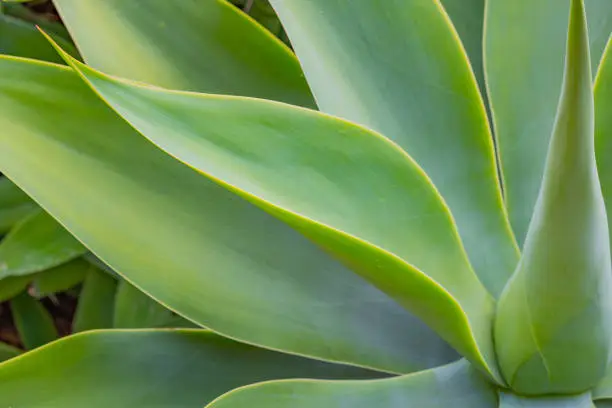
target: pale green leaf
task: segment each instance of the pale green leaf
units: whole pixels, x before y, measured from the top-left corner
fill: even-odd
[[[78,301],[73,323],[73,332],[79,332],[88,330],[113,328],[114,301],[117,287],[117,282],[115,278],[93,266],[89,265],[88,269]]]
[[[607,367],[612,338],[612,331],[608,328],[612,319],[612,269],[610,262],[607,217],[596,168],[594,146],[594,105],[586,19],[582,0],[572,0],[572,10],[569,28],[565,78],[555,126],[548,154],[541,190],[527,235],[522,259],[513,277],[500,300],[495,328],[495,342],[501,369],[510,387],[517,392],[526,394],[576,393],[594,386],[604,374]]]
[[[39,301],[23,291],[21,294],[11,299],[10,304],[12,314],[15,326],[26,349],[33,349],[57,339],[58,333],[51,315]]]
[[[308,106],[315,105],[296,58],[288,48],[272,35],[224,0],[186,1],[151,0],[53,0],[87,63],[112,74],[175,89],[254,96]]]
[[[65,291],[77,285],[83,281],[90,267],[90,263],[81,258],[74,260],[47,270],[41,272],[33,276],[32,288],[37,297],[45,297],[56,293]]]
[[[0,243],[0,279],[12,276],[22,276],[31,274],[60,265],[81,255],[86,252],[85,247],[48,214],[42,210],[38,210],[13,228],[10,232]]]
[[[537,197],[543,172],[548,145],[553,127],[563,74],[564,42],[569,12],[569,0],[487,0],[484,57],[491,110],[492,109],[504,183],[505,199],[514,231],[520,244],[524,241]],[[596,69],[604,47],[612,28],[612,8],[609,0],[585,0],[589,20],[592,67]]]
[[[472,270],[446,206],[422,170],[400,149],[382,136],[348,122],[312,111],[262,100],[167,91],[109,77],[71,59],[70,64],[81,73],[100,95],[143,135],[175,157],[205,174],[213,181],[251,202],[297,229],[424,320],[461,353],[496,376],[491,339],[493,301]]]
[[[286,225],[225,190],[161,151],[132,129],[93,94],[74,72],[62,67],[5,57],[0,60],[0,170],[6,173],[63,223],[104,261],[154,298],[190,320],[226,335],[252,343],[299,354],[404,373],[453,361],[457,355],[423,323]]]
[[[171,311],[123,279],[118,285],[115,297],[113,323],[113,328],[121,328],[125,329],[173,327],[193,327],[192,323],[177,316]]]
[[[37,205],[24,193],[7,178],[3,177],[0,180],[0,235],[10,230],[15,224],[23,219],[37,208]]]
[[[375,378],[376,374],[360,369],[310,360],[256,348],[229,340],[204,330],[145,330],[137,331],[118,330],[89,332],[69,337],[19,357],[0,364],[0,407],[121,408],[145,407],[150,408],[200,408],[218,396],[234,388],[259,381],[286,378],[307,378],[342,379]]]
[[[380,380],[360,381],[287,380],[266,382],[240,388],[220,397],[205,408],[323,408],[370,408],[374,407],[395,408],[417,407],[422,408],[497,408],[497,395],[493,387],[489,384],[464,360],[450,365],[401,377]]]
[[[594,408],[590,393],[584,393],[579,395],[573,396],[545,397],[523,397],[512,394],[501,392],[499,408]]]
[[[431,178],[449,206],[476,271],[489,291],[496,296],[500,294],[518,259],[518,252],[504,210],[497,176],[492,137],[488,126],[485,108],[466,55],[448,18],[438,1],[408,0],[366,1],[337,0],[271,0],[285,26],[321,110],[365,125],[382,133],[396,142],[409,153]]]

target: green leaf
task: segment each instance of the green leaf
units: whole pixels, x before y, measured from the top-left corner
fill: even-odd
[[[113,74],[173,89],[255,96],[307,106],[315,105],[296,58],[288,48],[272,35],[224,0],[188,1],[170,2],[166,0],[75,0],[55,0],[54,2],[88,64]]]
[[[2,3],[0,0],[0,13],[31,23],[40,27],[46,31],[53,33],[67,41],[72,43],[68,32],[61,22],[50,20],[48,15],[36,13],[24,5],[13,3]],[[76,49],[72,48],[75,52],[76,56]]]
[[[542,397],[535,398],[523,397],[512,394],[502,392],[500,400],[499,408],[594,408],[590,393],[586,393],[574,396]]]
[[[603,377],[608,364],[612,334],[608,327],[612,319],[612,269],[610,262],[607,217],[596,167],[594,149],[594,105],[586,19],[582,0],[573,0],[569,30],[564,83],[555,126],[547,159],[541,190],[527,235],[522,259],[499,304],[495,330],[497,353],[502,371],[510,387],[519,393],[532,394],[574,393],[589,389]]]
[[[310,360],[256,348],[229,340],[204,330],[146,330],[136,331],[119,330],[90,332],[71,336],[0,365],[0,405],[4,407],[61,407],[66,408],[149,407],[200,408],[218,396],[234,388],[259,381],[283,378],[311,378],[340,379],[375,378],[376,374],[360,369]]]
[[[488,125],[484,105],[466,55],[439,1],[407,0],[366,1],[336,0],[271,0],[285,26],[321,110],[365,125],[382,133],[396,142],[409,153],[431,178],[449,206],[476,272],[493,295],[498,296],[517,263],[518,253],[504,210],[497,176],[492,137]]]
[[[57,339],[58,333],[52,317],[42,304],[36,299],[25,292],[11,299],[10,304],[12,314],[15,325],[22,341],[26,349],[34,349]]]
[[[71,59],[70,63],[117,112],[154,143],[178,159],[198,170],[215,182],[251,202],[300,231],[425,321],[462,354],[496,375],[491,336],[493,301],[472,270],[446,206],[422,170],[400,149],[382,136],[348,122],[316,112],[268,101],[161,90],[109,77]]]
[[[148,328],[175,327],[193,327],[192,323],[177,316],[171,311],[123,279],[119,284],[115,296],[113,328]]]
[[[40,59],[52,62],[61,63],[62,61],[57,55],[34,25],[10,16],[0,14],[0,53],[24,57]],[[54,39],[64,47],[67,52],[74,56],[78,55],[73,45],[59,36],[54,35]]]
[[[17,348],[5,343],[1,342],[0,343],[0,362],[2,362],[10,359],[16,357],[22,353],[22,351]]]
[[[36,274],[33,278],[33,288],[37,297],[45,297],[52,294],[65,291],[77,285],[83,281],[90,267],[90,263],[81,258],[74,260]]]
[[[17,295],[26,289],[31,280],[31,276],[20,276],[16,277],[10,277],[0,280],[0,302],[3,302],[9,300]]]
[[[458,356],[423,323],[289,227],[220,187],[161,151],[121,120],[69,69],[7,57],[0,60],[0,170],[6,173],[79,237],[102,259],[136,286],[191,321],[246,342],[299,354],[403,373],[452,362]],[[72,205],[65,205],[68,196]]]
[[[493,115],[504,182],[506,203],[514,231],[520,244],[523,244],[538,194],[562,83],[563,71],[564,42],[569,12],[569,0],[488,0],[486,10],[484,58],[490,104]],[[592,68],[596,69],[604,47],[612,28],[612,8],[609,0],[585,0],[589,19]]]
[[[405,376],[389,379],[362,381],[283,380],[267,382],[244,387],[228,393],[209,404],[206,408],[321,408],[369,408],[373,407],[396,408],[416,407],[439,408],[497,408],[497,396],[495,391],[465,360],[446,366]]]
[[[77,240],[46,212],[39,210],[28,217],[12,229],[8,235],[0,243],[0,279],[12,276],[22,276],[45,270],[60,265],[81,255],[87,251],[81,243]]]
[[[73,322],[73,332],[78,332],[97,329],[113,328],[114,301],[117,287],[117,281],[111,276],[105,272],[90,265],[87,272],[79,298]]]
[[[34,211],[38,206],[21,190],[11,182],[8,178],[2,177],[0,180],[0,234],[7,232],[18,222]]]

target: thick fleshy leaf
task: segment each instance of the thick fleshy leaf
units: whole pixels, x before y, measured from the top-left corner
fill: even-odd
[[[499,408],[594,408],[590,393],[586,393],[574,396],[545,397],[533,398],[523,397],[501,392]]]
[[[73,323],[73,332],[79,332],[88,330],[113,328],[114,301],[117,287],[117,282],[114,277],[99,269],[90,265],[79,297]]]
[[[8,178],[2,177],[0,180],[0,235],[10,230],[15,224],[23,219],[37,208],[37,205],[21,190],[11,182]]]
[[[6,407],[119,408],[147,407],[200,408],[218,396],[234,388],[259,381],[286,378],[304,378],[345,379],[374,378],[376,374],[360,369],[320,362],[255,348],[226,339],[205,330],[147,330],[139,331],[117,330],[84,333],[66,338],[0,365],[0,406]]]
[[[320,109],[362,124],[381,132],[404,148],[428,174],[447,202],[454,216],[471,261],[486,287],[497,297],[518,261],[518,251],[505,215],[496,170],[492,138],[483,103],[465,53],[439,1],[405,0],[369,1],[331,0],[294,1],[290,0],[272,0],[299,57]]]
[[[22,353],[22,351],[8,344],[1,342],[0,343],[0,362],[2,362],[10,359],[16,357]]]
[[[62,61],[34,25],[10,16],[4,15],[0,13],[0,53],[24,57],[40,59],[52,62],[61,63]],[[73,45],[55,34],[54,38],[73,56],[78,55]]]
[[[0,280],[0,302],[3,302],[9,300],[17,295],[26,289],[31,280],[31,276],[20,276],[16,277],[10,277]]]
[[[401,377],[380,380],[360,381],[287,380],[266,382],[240,388],[221,397],[209,404],[206,408],[322,408],[369,408],[373,407],[396,408],[418,407],[423,408],[497,408],[497,395],[493,387],[489,384],[463,360],[450,365]]]
[[[33,283],[32,288],[37,297],[45,297],[52,294],[65,291],[79,284],[85,279],[86,275],[90,268],[90,263],[80,258],[74,260],[50,269],[44,271],[33,276]]]
[[[312,111],[268,101],[162,90],[107,76],[71,59],[70,63],[112,107],[145,136],[172,155],[206,175],[213,181],[251,202],[297,229],[424,320],[461,353],[493,373],[495,368],[491,339],[493,301],[472,270],[446,206],[422,170],[400,149],[382,136],[348,122]]]
[[[5,278],[11,276],[22,276],[45,270],[59,265],[75,258],[86,252],[85,247],[48,214],[42,210],[38,210],[15,227],[10,232],[0,243],[0,278]]]
[[[24,292],[9,301],[14,322],[21,339],[26,349],[33,349],[57,339],[58,333],[51,315],[39,301]]]
[[[59,219],[105,262],[151,296],[192,321],[243,341],[300,354],[404,373],[453,361],[457,355],[424,324],[292,229],[165,154],[137,133],[100,101],[72,71],[56,66],[6,57],[0,60],[0,168]]]
[[[482,97],[486,100],[486,89],[484,76],[483,55],[483,34],[484,22],[485,0],[441,0],[445,10],[448,13],[469,58],[471,67],[477,79]]]
[[[290,50],[272,35],[224,0],[188,1],[170,2],[166,0],[53,0],[88,64],[116,75],[173,89],[255,96],[306,106],[314,106],[312,96],[302,74],[298,61]]]
[[[596,168],[594,149],[594,107],[588,39],[583,0],[572,0],[572,10],[569,28],[565,78],[555,126],[548,154],[541,190],[527,235],[522,259],[499,304],[495,328],[497,353],[502,371],[510,387],[522,394],[546,394],[579,392],[594,386],[605,373],[609,359],[612,336],[609,326],[612,321],[612,272],[608,234],[607,216]]]
[[[568,21],[570,0],[488,0],[485,19],[485,64],[488,89],[503,174],[506,202],[513,228],[520,244],[524,241],[537,197],[544,169],[545,160],[561,88],[563,73],[564,40]],[[596,70],[604,47],[612,28],[612,8],[609,0],[585,0],[589,21],[592,67]]]
[[[113,327],[125,329],[173,327],[193,327],[192,323],[177,316],[171,311],[123,279],[118,285],[115,297],[113,323]]]

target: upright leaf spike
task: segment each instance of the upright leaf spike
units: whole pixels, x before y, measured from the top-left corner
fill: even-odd
[[[587,27],[583,0],[572,0],[563,86],[554,129],[550,144],[541,188],[528,231],[521,260],[499,303],[495,331],[496,347],[501,370],[511,389],[524,394],[577,393],[595,385],[604,374],[609,361],[612,323],[612,277],[606,213],[595,162],[594,143],[594,107]]]

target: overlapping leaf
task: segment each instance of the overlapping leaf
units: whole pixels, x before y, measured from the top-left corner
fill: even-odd
[[[452,361],[457,355],[429,329],[386,296],[335,261],[293,230],[165,154],[135,132],[100,101],[74,73],[58,66],[10,58],[0,58],[0,164],[2,169],[113,268],[158,300],[191,320],[229,336],[260,345],[330,360],[348,362],[394,372],[408,372]],[[44,170],[45,180],[38,177]]]

